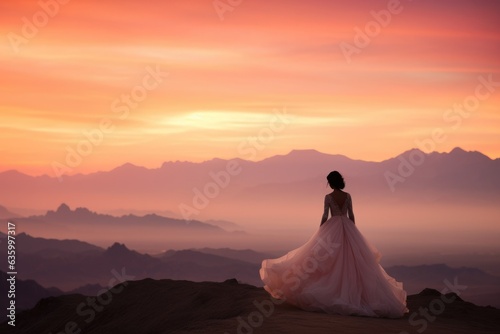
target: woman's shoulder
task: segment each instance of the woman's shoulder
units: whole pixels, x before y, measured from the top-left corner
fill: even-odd
[[[351,197],[350,193],[346,192],[342,190],[340,191],[344,194],[346,194],[344,195],[348,198],[352,198]]]
[[[325,195],[325,199],[331,199],[335,196],[334,193],[335,192],[330,192],[332,193],[329,193]],[[350,199],[351,195],[350,194],[344,191],[340,190],[339,192],[340,192],[347,197],[349,197]]]

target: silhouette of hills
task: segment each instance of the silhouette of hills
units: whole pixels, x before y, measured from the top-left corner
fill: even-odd
[[[102,248],[88,243],[77,240],[69,240],[49,239],[33,237],[25,233],[18,233],[15,240],[23,247],[17,250],[22,253],[41,254],[45,256],[56,256],[57,254],[72,253],[97,252],[103,251]],[[5,236],[1,231],[0,235]]]
[[[29,280],[15,279],[15,303],[17,310],[24,310],[33,308],[40,299],[52,296],[58,296],[63,294],[63,292],[56,288],[45,288],[43,287],[33,280]],[[6,310],[9,306],[10,301],[7,297],[9,289],[9,282],[6,280],[11,277],[5,272],[0,270],[0,292],[2,293],[2,297],[0,303],[1,310]]]
[[[7,219],[12,218],[21,217],[21,215],[12,212],[5,207],[1,205],[0,206],[0,219]]]
[[[79,223],[89,223],[102,225],[103,224],[113,224],[121,226],[141,224],[141,226],[150,225],[165,227],[169,227],[195,229],[203,229],[209,231],[223,232],[224,230],[216,226],[193,220],[189,221],[178,219],[165,217],[154,214],[149,214],[142,216],[138,216],[130,214],[118,217],[110,215],[93,212],[86,208],[81,207],[71,210],[67,204],[62,203],[55,212],[50,210],[43,216],[34,216],[26,218],[28,219],[37,219],[51,222],[62,223],[71,222],[72,224]],[[23,221],[21,218],[16,221]]]
[[[195,281],[222,281],[230,277],[235,277],[242,281],[253,284],[260,284],[260,279],[258,275],[259,264],[246,262],[242,260],[209,254],[193,250],[169,251],[155,257],[128,249],[124,244],[116,243],[106,249],[93,246],[77,251],[73,250],[65,251],[60,246],[62,241],[54,240],[46,240],[41,243],[42,238],[32,238],[28,236],[24,236],[28,246],[33,239],[39,246],[38,251],[23,252],[24,245],[17,254],[17,269],[21,279],[33,279],[43,286],[55,286],[62,290],[67,291],[78,289],[90,284],[105,286],[110,278],[111,272],[124,268],[138,278],[160,278],[187,279]],[[0,263],[0,270],[7,271],[7,261]],[[85,291],[96,291],[92,287]],[[238,251],[233,251],[233,257]]]
[[[244,228],[238,224],[229,221],[223,220],[208,220],[204,222],[221,228],[227,231],[236,231],[243,232]]]
[[[250,250],[210,249],[170,250],[154,256],[131,250],[123,244],[116,243],[105,249],[71,240],[71,244],[80,245],[74,249],[66,249],[68,240],[46,240],[25,235],[21,238],[27,247],[32,243],[38,245],[37,251],[24,252],[24,246],[18,248],[17,265],[20,279],[32,279],[46,287],[56,287],[64,291],[84,291],[88,293],[100,291],[99,287],[107,286],[113,270],[124,268],[138,279],[149,278],[161,279],[165,278],[198,281],[222,281],[234,277],[243,282],[258,286],[262,285],[258,272],[263,259],[275,256]],[[397,280],[403,282],[406,290],[410,293],[415,293],[427,287],[441,290],[445,285],[445,280],[452,282],[457,281],[468,288],[463,291],[463,296],[479,305],[489,305],[500,307],[497,296],[500,292],[500,278],[486,273],[480,269],[464,267],[453,268],[443,264],[414,266],[395,266],[386,268],[387,272]],[[7,264],[0,261],[0,270],[7,272]]]
[[[17,314],[16,328],[9,326],[5,321],[0,327],[2,333],[30,334],[35,333],[57,333],[65,330],[70,322],[73,329],[95,334],[115,332],[124,333],[263,333],[346,333],[353,334],[368,333],[378,329],[386,333],[413,332],[419,330],[431,334],[494,333],[500,326],[500,310],[493,308],[476,306],[451,293],[444,296],[435,290],[427,289],[416,295],[408,296],[408,306],[411,312],[400,319],[388,319],[332,315],[303,311],[284,303],[274,303],[263,289],[239,283],[235,280],[228,280],[223,283],[144,279],[124,282],[114,287],[100,298],[95,299],[92,308],[86,296],[76,294],[42,299],[33,309]],[[449,300],[437,315],[430,314],[432,321],[419,316],[419,310],[426,309],[442,300]]]
[[[452,268],[445,264],[434,264],[430,265],[408,266],[403,265],[390,267],[388,271],[390,275],[394,275],[405,282],[407,287],[412,282],[422,282],[421,284],[425,285],[433,281],[443,281],[443,279],[452,279],[456,277],[461,281],[466,282],[469,284],[474,284],[497,285],[500,289],[500,278],[495,276],[490,275],[478,269],[465,267],[457,268]],[[416,290],[421,290],[421,287],[417,287]]]
[[[142,216],[138,216],[130,214],[118,217],[106,214],[101,214],[82,207],[72,210],[68,205],[63,203],[55,211],[51,210],[44,215],[31,216],[22,218],[16,218],[10,221],[16,223],[16,231],[23,237],[22,232],[47,238],[83,239],[102,244],[110,244],[116,240],[137,246],[138,244],[155,249],[164,249],[164,243],[186,243],[190,240],[198,240],[200,244],[218,244],[221,239],[233,240],[237,242],[238,238],[244,238],[246,233],[242,231],[227,231],[217,226],[195,220],[185,220],[165,217],[154,214],[149,214]],[[70,246],[70,240],[66,248],[80,249],[74,243]],[[33,241],[30,244],[36,251],[37,247]]]
[[[14,171],[0,173],[0,184],[13,191],[3,201],[0,193],[0,203],[13,207],[23,207],[27,203],[35,203],[39,207],[56,207],[63,203],[77,203],[78,209],[62,207],[44,214],[19,219],[18,231],[40,236],[86,240],[103,247],[118,241],[133,248],[155,253],[168,249],[209,248],[232,248],[277,249],[275,237],[266,232],[259,234],[263,229],[276,231],[291,226],[305,230],[311,223],[312,215],[322,208],[318,204],[329,190],[324,177],[333,169],[341,170],[347,182],[347,191],[354,195],[356,208],[362,208],[362,221],[371,232],[380,234],[374,244],[388,243],[394,249],[398,240],[375,230],[381,225],[399,235],[412,229],[425,243],[415,242],[410,246],[415,247],[442,245],[437,229],[450,230],[457,222],[461,226],[481,216],[480,226],[473,234],[473,243],[492,248],[495,241],[490,232],[485,239],[483,234],[490,230],[497,231],[494,224],[500,216],[496,208],[500,195],[500,159],[493,160],[478,152],[468,152],[457,148],[448,153],[424,153],[417,149],[406,151],[396,157],[380,162],[354,160],[344,156],[326,154],[311,150],[297,150],[256,162],[237,159],[231,161],[240,165],[241,173],[227,179],[228,160],[214,159],[200,163],[184,162],[165,162],[160,168],[150,169],[129,164],[110,171],[65,177],[62,182],[48,176],[33,177],[17,175]],[[117,208],[132,208],[135,212],[173,211],[177,218],[165,217],[154,214],[112,216],[101,212],[111,212]],[[286,230],[290,235],[279,241],[281,249],[288,249],[302,239],[298,231]],[[470,239],[471,235],[460,229],[452,229],[450,237],[457,241],[456,246],[448,245],[447,251]],[[248,234],[236,233],[238,228],[213,221],[228,221],[244,227]],[[394,184],[388,183],[387,175],[401,178]],[[425,225],[422,230],[417,230],[419,221]],[[184,215],[182,209],[190,208],[190,214]],[[22,203],[15,203],[15,199],[22,199]],[[425,205],[430,211],[421,210]]]
[[[500,277],[496,277],[476,268],[461,267],[459,268],[452,268],[444,264],[433,264],[431,265],[407,266],[395,266],[387,268],[388,273],[399,281],[404,282],[405,290],[409,293],[414,293],[420,291],[426,287],[432,287],[437,288],[445,286],[445,281],[452,282],[456,281],[468,288],[462,293],[471,301],[480,305],[489,305],[500,308],[500,300],[497,298],[500,293]]]
[[[345,156],[326,154],[313,150],[295,150],[286,155],[279,155],[257,162],[234,159],[244,173],[232,178],[229,184],[210,206],[230,200],[245,201],[250,196],[260,195],[267,199],[263,190],[270,190],[272,195],[279,194],[287,198],[293,195],[298,188],[305,197],[315,193],[313,189],[324,183],[325,175],[333,169],[341,170],[348,178],[351,191],[363,189],[365,194],[376,188],[380,198],[395,196],[388,185],[387,173],[402,174],[404,181],[396,183],[398,198],[419,195],[418,191],[424,189],[440,198],[442,194],[455,198],[465,191],[487,198],[493,194],[497,195],[500,187],[500,159],[491,159],[479,152],[456,148],[448,153],[425,153],[418,149],[409,150],[393,158],[378,162],[351,159]],[[182,203],[192,205],[194,187],[203,190],[203,186],[214,180],[210,173],[215,174],[226,170],[229,160],[213,159],[202,163],[182,162],[165,162],[160,168],[150,169],[133,165],[129,163],[109,171],[83,175],[65,176],[62,183],[57,178],[45,175],[33,177],[13,170],[0,173],[0,184],[10,191],[0,194],[0,203],[22,208],[27,202],[38,203],[38,207],[52,207],[60,203],[71,202],[105,211],[128,207],[138,210],[150,210],[154,208],[179,212],[178,206]]]

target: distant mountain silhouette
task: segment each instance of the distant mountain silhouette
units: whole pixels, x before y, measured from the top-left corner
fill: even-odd
[[[103,251],[103,249],[88,243],[77,240],[69,240],[49,239],[33,237],[25,233],[19,233],[16,237],[17,242],[22,246],[18,248],[18,252],[35,254],[47,256],[56,256],[57,254],[72,253],[97,252]],[[5,235],[0,231],[0,235]]]
[[[404,286],[408,293],[414,293],[420,291],[426,287],[431,287],[438,289],[445,287],[445,280],[452,282],[456,280],[461,284],[468,287],[463,293],[469,300],[481,305],[491,305],[500,308],[500,300],[497,298],[500,293],[500,277],[493,276],[475,268],[469,268],[465,267],[457,268],[452,268],[444,264],[434,264],[430,265],[410,266],[395,266],[387,268],[387,273],[399,281],[404,282]]]
[[[17,256],[18,277],[23,278],[30,278],[35,280],[43,286],[55,286],[62,290],[67,291],[79,288],[88,284],[96,284],[105,285],[110,280],[112,270],[120,270],[123,266],[136,275],[146,277],[150,274],[154,274],[156,268],[161,267],[162,262],[147,255],[143,255],[128,249],[122,245],[116,244],[107,249],[99,252],[87,252],[81,253],[67,252],[63,255],[55,257],[48,257],[43,254],[34,253],[28,254],[20,252]],[[6,270],[6,265],[0,263],[0,270]]]
[[[455,277],[459,278],[462,282],[469,284],[499,285],[498,286],[500,290],[500,278],[486,273],[481,270],[474,268],[460,267],[462,268],[452,268],[444,264],[433,264],[431,265],[407,266],[396,266],[390,267],[387,271],[396,276],[408,284],[418,282],[428,286],[429,282],[442,282],[444,278],[452,279]],[[422,287],[417,287],[416,290],[420,291]]]
[[[21,215],[14,213],[9,210],[5,207],[0,205],[0,219],[8,219],[12,218],[21,217]]]
[[[73,329],[78,329],[85,333],[102,334],[113,332],[126,334],[147,333],[254,333],[289,333],[293,334],[314,333],[364,334],[378,330],[387,333],[412,332],[424,329],[427,334],[486,333],[497,332],[500,327],[500,310],[494,308],[480,307],[465,301],[453,293],[442,295],[437,290],[427,289],[416,295],[408,296],[408,305],[410,312],[401,319],[387,319],[332,315],[316,312],[305,312],[282,302],[274,302],[264,290],[250,285],[238,284],[237,280],[228,280],[223,283],[178,281],[145,279],[124,282],[94,301],[94,308],[90,307],[87,297],[80,295],[70,295],[43,299],[31,310],[18,314],[15,328],[10,326],[5,322],[0,325],[0,332],[7,334],[57,333],[64,332],[68,322],[74,322]],[[439,310],[439,315],[428,314],[432,323],[418,314],[424,310]],[[436,309],[437,301],[449,300],[442,308]]]
[[[34,216],[23,219],[17,219],[17,221],[25,221],[29,219],[37,219],[49,222],[79,224],[85,223],[90,224],[114,224],[121,227],[132,224],[133,225],[141,224],[141,226],[150,225],[161,227],[172,227],[184,229],[203,229],[207,231],[219,232],[223,232],[224,230],[216,226],[192,220],[190,221],[165,217],[154,214],[149,214],[142,216],[131,215],[131,214],[119,217],[93,212],[86,208],[79,207],[72,211],[67,204],[62,203],[56,211],[49,211],[43,216]]]
[[[493,194],[498,195],[500,187],[500,159],[493,160],[479,152],[467,152],[457,147],[448,153],[424,153],[417,149],[407,151],[393,158],[380,162],[354,160],[345,156],[325,154],[314,150],[295,150],[286,155],[279,155],[257,162],[234,159],[244,172],[234,178],[215,200],[209,202],[211,207],[231,203],[239,203],[237,209],[242,209],[249,198],[268,200],[267,191],[274,198],[278,195],[288,198],[301,198],[322,193],[325,175],[333,169],[341,170],[348,179],[351,191],[368,194],[376,190],[379,198],[394,197],[387,180],[387,173],[402,176],[404,180],[394,186],[399,198],[406,196],[418,198],[420,190],[425,190],[441,200],[443,195],[454,198],[464,192],[487,198]],[[193,189],[203,190],[204,185],[214,181],[214,175],[226,169],[229,160],[213,159],[202,163],[182,162],[166,162],[159,168],[153,169],[127,164],[106,172],[100,172],[84,175],[65,176],[62,183],[56,177],[44,176],[32,177],[13,170],[0,173],[0,184],[9,191],[0,193],[0,202],[14,207],[22,207],[29,203],[37,203],[37,207],[48,208],[64,202],[69,202],[106,211],[127,207],[137,210],[150,210],[154,208],[160,211],[168,210],[179,213],[179,203],[191,205],[195,196]],[[83,215],[89,212],[78,212]]]
[[[139,279],[151,277],[156,278],[188,279],[195,281],[222,281],[231,277],[235,277],[244,282],[259,285],[260,281],[258,274],[259,264],[247,262],[242,260],[209,254],[194,250],[170,251],[155,257],[128,249],[124,244],[116,243],[104,250],[98,247],[90,245],[90,250],[83,249],[79,252],[72,250],[63,250],[56,241],[39,238],[34,238],[38,245],[45,245],[50,248],[39,247],[37,252],[18,252],[17,257],[18,277],[22,279],[33,279],[44,286],[55,286],[64,291],[70,291],[84,287],[89,284],[104,286],[109,282],[112,271],[126,268],[129,273]],[[7,261],[0,262],[0,270],[7,271]],[[83,291],[96,291],[92,286],[88,289]],[[29,242],[31,237],[22,237]],[[238,251],[232,251],[233,255]]]
[[[22,207],[29,203],[36,203],[33,209],[58,207],[61,203],[69,204],[45,214],[18,219],[17,231],[48,238],[64,238],[84,240],[104,247],[117,241],[130,247],[156,253],[169,249],[214,248],[290,249],[302,241],[299,229],[305,230],[315,222],[325,194],[329,191],[324,177],[333,169],[341,170],[347,182],[346,190],[354,196],[355,208],[361,208],[360,223],[379,235],[374,244],[384,243],[394,249],[398,240],[376,231],[379,225],[405,238],[409,227],[416,228],[418,222],[422,222],[426,227],[417,233],[424,243],[415,240],[413,247],[427,247],[431,242],[436,249],[439,236],[437,231],[427,237],[426,230],[451,230],[457,221],[461,225],[479,218],[483,221],[475,236],[475,243],[483,242],[482,234],[500,218],[496,205],[500,199],[500,159],[493,160],[478,152],[468,152],[457,148],[448,153],[424,153],[417,149],[407,151],[394,158],[379,162],[356,160],[340,155],[331,155],[312,150],[299,150],[255,162],[238,159],[230,160],[214,159],[200,163],[184,162],[166,162],[160,168],[152,169],[127,164],[110,171],[64,177],[63,182],[48,176],[32,177],[13,171],[0,173],[0,182],[10,193],[0,192],[0,203],[9,207]],[[140,212],[168,211],[175,212],[177,218],[159,216],[155,214],[114,216],[102,213],[118,209],[125,208]],[[241,173],[228,178],[227,168],[230,161],[239,165]],[[451,233],[465,241],[470,236],[464,231],[455,229]],[[246,234],[234,232],[239,229],[218,222],[233,222],[244,228]],[[260,234],[260,230],[269,229],[285,237],[276,242],[275,237],[268,232]],[[293,236],[277,232],[284,229]],[[224,226],[232,232],[224,232]]]
[[[222,220],[206,220],[205,223],[220,227],[221,228],[228,231],[244,231],[244,228],[241,226],[233,222]]]
[[[19,279],[32,279],[43,286],[56,287],[64,291],[79,289],[88,293],[99,291],[98,286],[106,286],[113,270],[124,268],[138,279],[149,278],[161,279],[165,278],[198,281],[222,281],[234,277],[243,282],[258,286],[263,285],[258,274],[262,259],[274,256],[249,250],[213,249],[170,250],[155,256],[140,253],[129,249],[124,244],[116,243],[106,249],[73,240],[47,240],[23,235],[22,240],[28,245],[33,244],[37,246],[37,251],[19,252],[17,256]],[[386,268],[387,272],[399,281],[403,282],[406,290],[411,294],[428,287],[440,290],[445,286],[445,280],[452,282],[457,279],[459,283],[469,287],[462,293],[466,298],[480,305],[500,306],[496,297],[500,291],[500,278],[490,275],[479,269],[463,267],[453,268],[443,264],[415,266],[395,266]],[[7,261],[0,262],[0,270],[7,271]],[[67,249],[68,245],[76,245],[74,249]],[[84,288],[90,284],[95,286]]]
[[[15,284],[16,288],[15,295],[16,310],[24,310],[33,308],[40,299],[52,296],[58,296],[63,294],[63,292],[56,288],[45,288],[43,287],[33,280],[28,280],[16,279]],[[7,293],[9,290],[7,279],[11,276],[0,270],[0,291],[2,295],[0,306],[3,311],[9,306],[9,300],[7,297]]]
[[[131,215],[140,216],[144,216],[150,214],[155,214],[160,216],[173,218],[182,219],[178,212],[167,210],[155,209],[157,210],[149,210],[145,209],[143,210],[131,208],[123,208],[119,209],[115,209],[103,211],[102,213],[120,217],[121,216]]]
[[[82,207],[72,210],[68,205],[63,203],[54,211],[50,210],[46,214],[21,218],[16,218],[11,221],[17,224],[17,232],[23,238],[23,232],[33,235],[37,235],[46,238],[58,237],[67,239],[100,240],[101,244],[108,244],[117,240],[135,245],[141,244],[148,247],[154,244],[156,249],[162,249],[164,244],[177,243],[192,239],[197,240],[206,245],[207,243],[218,244],[221,239],[237,240],[246,236],[245,232],[239,231],[230,232],[214,225],[195,220],[185,220],[165,217],[154,214],[148,214],[143,216],[127,215],[118,217],[94,212]],[[34,250],[39,249],[32,240],[30,244]],[[67,241],[69,248],[80,249],[75,245],[69,245],[70,241]]]

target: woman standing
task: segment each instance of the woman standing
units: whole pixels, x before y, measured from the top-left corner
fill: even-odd
[[[259,274],[265,285],[264,288],[275,298],[284,299],[289,303],[308,311],[317,311],[335,314],[399,318],[409,311],[406,306],[406,294],[400,282],[389,276],[379,264],[380,253],[367,242],[356,227],[351,198],[350,194],[343,191],[345,184],[340,172],[333,171],[326,177],[333,192],[325,196],[324,211],[320,227],[306,244],[277,259],[264,260]]]

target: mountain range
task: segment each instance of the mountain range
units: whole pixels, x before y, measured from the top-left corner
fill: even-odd
[[[90,240],[99,244],[109,244],[117,240],[131,244],[135,247],[141,244],[145,248],[163,249],[167,243],[173,248],[192,240],[199,240],[199,246],[216,245],[220,239],[234,240],[235,244],[241,238],[245,236],[245,232],[239,228],[236,232],[235,228],[236,224],[227,225],[231,222],[222,222],[221,225],[230,226],[231,232],[216,225],[215,221],[211,224],[195,220],[185,220],[160,216],[156,214],[148,214],[141,216],[129,214],[117,217],[112,215],[93,212],[86,208],[80,207],[73,210],[67,205],[63,203],[55,210],[48,210],[45,215],[40,215],[0,220],[4,222],[11,221],[16,225],[16,230],[22,239],[24,232],[46,238],[52,238],[57,237],[67,239],[77,239]],[[39,248],[35,243],[33,251]],[[1,231],[8,224],[3,224]]]
[[[382,244],[394,254],[403,248],[417,252],[423,247],[429,250],[460,251],[467,245],[475,244],[484,251],[491,251],[500,235],[497,222],[500,218],[497,204],[500,199],[500,159],[492,159],[478,152],[456,148],[448,153],[427,153],[414,149],[382,162],[357,161],[341,155],[331,155],[312,150],[295,151],[256,162],[237,159],[229,160],[215,159],[201,163],[183,162],[166,162],[159,168],[147,168],[133,165],[129,163],[109,171],[67,176],[61,181],[48,175],[32,177],[13,170],[0,173],[0,186],[10,191],[0,192],[0,202],[10,210],[29,217],[27,221],[19,218],[19,231],[46,237],[77,238],[102,246],[118,241],[134,248],[150,251],[210,247],[249,248],[272,252],[295,247],[304,242],[318,224],[322,213],[324,195],[331,191],[327,186],[325,176],[333,169],[341,170],[346,181],[346,191],[351,193],[359,225],[377,245]],[[201,227],[174,234],[167,231],[157,230],[157,226],[181,226],[189,224]],[[248,235],[221,233],[201,233],[203,225],[209,230],[245,231]],[[58,226],[57,233],[52,235],[40,225],[32,221],[47,222]],[[49,213],[35,216],[24,213],[49,208]],[[55,211],[50,211],[62,203],[67,203],[80,209],[70,210],[64,206]],[[72,222],[56,223],[65,214],[71,215]],[[72,224],[83,220],[90,228],[76,231],[81,224]],[[105,225],[131,227],[122,229],[107,229]],[[169,213],[168,217],[160,216],[154,212]],[[110,216],[112,212],[120,212],[120,217]],[[5,224],[1,224],[0,231],[5,231]],[[449,236],[444,239],[440,237],[444,232]],[[106,220],[106,224],[97,223]]]
[[[33,279],[45,287],[56,287],[65,291],[72,291],[93,283],[103,287],[109,281],[110,273],[125,267],[129,273],[139,278],[167,278],[178,279],[222,281],[232,277],[244,282],[256,285],[260,284],[258,273],[261,260],[270,256],[247,250],[238,251],[227,249],[182,250],[170,250],[154,256],[137,252],[128,248],[124,244],[116,243],[105,249],[75,240],[62,240],[37,238],[21,233],[17,237],[16,261],[20,279]],[[7,262],[0,264],[0,270],[7,272]],[[1,242],[3,252],[7,243]],[[5,238],[5,234],[0,234],[0,238]],[[240,252],[242,259],[237,259]]]
[[[256,252],[251,250],[217,249],[206,248],[200,249],[170,250],[154,255],[143,254],[128,248],[122,244],[116,243],[105,249],[77,240],[64,240],[35,238],[22,233],[18,237],[19,246],[17,250],[18,276],[20,280],[33,280],[44,287],[54,287],[66,292],[76,292],[94,295],[107,285],[113,272],[123,270],[137,279],[146,278],[188,280],[196,282],[205,281],[221,282],[230,278],[235,278],[241,282],[257,286],[263,286],[258,273],[263,259],[276,257],[276,255]],[[446,280],[468,286],[463,292],[463,297],[479,305],[491,305],[500,308],[498,296],[500,292],[500,278],[489,274],[479,269],[467,267],[453,268],[443,264],[407,266],[394,266],[386,268],[387,273],[403,283],[406,290],[409,294],[417,293],[426,288],[441,289],[446,286]],[[7,271],[7,263],[0,263],[0,270]],[[39,298],[37,299],[31,301],[33,305]]]
[[[16,279],[15,284],[16,289],[15,294],[16,309],[21,310],[32,309],[40,299],[52,296],[58,296],[64,294],[62,291],[56,288],[45,288],[33,280],[28,280]],[[0,304],[0,307],[3,311],[9,307],[9,299],[3,296],[7,296],[7,291],[9,291],[8,283],[9,275],[3,271],[0,271],[0,291],[2,292],[2,296]]]
[[[0,205],[0,219],[6,219],[19,217],[21,216],[17,214],[12,212],[3,206]]]
[[[0,325],[0,332],[7,334],[58,333],[63,332],[99,334],[116,333],[249,333],[301,333],[324,334],[328,333],[351,334],[361,334],[377,331],[384,333],[405,333],[452,334],[497,333],[500,326],[500,310],[494,308],[477,306],[452,293],[444,295],[434,289],[425,289],[417,295],[408,296],[407,301],[409,312],[401,319],[390,319],[332,315],[315,312],[305,312],[286,303],[272,299],[264,289],[240,283],[233,279],[221,283],[147,279],[141,280],[128,279],[110,287],[98,297],[91,298],[77,294],[43,298],[33,309],[17,314],[15,328],[5,322]]]
[[[233,211],[227,204],[238,204],[234,209],[241,210],[245,201],[259,202],[274,198],[278,204],[285,200],[299,199],[324,193],[327,173],[334,169],[341,171],[346,177],[348,188],[360,198],[370,198],[376,189],[378,199],[400,200],[418,198],[424,190],[428,193],[427,202],[435,199],[452,200],[465,192],[486,200],[498,199],[500,191],[500,159],[492,159],[476,151],[466,152],[458,147],[447,153],[425,153],[417,149],[410,150],[388,160],[377,162],[354,160],[345,156],[325,154],[314,150],[293,151],[286,155],[280,155],[256,162],[237,159],[230,160],[214,159],[200,163],[184,162],[165,162],[161,167],[150,169],[128,163],[109,171],[65,176],[62,182],[57,178],[49,176],[30,176],[14,170],[0,172],[0,184],[5,191],[0,194],[0,203],[8,207],[36,209],[50,209],[64,202],[105,212],[125,208],[137,210],[156,210],[177,213],[179,218],[184,218],[179,207],[183,204],[193,206],[197,189],[203,194],[207,184],[220,182],[219,190],[207,189],[219,195],[208,206],[220,209],[219,205]],[[226,181],[227,171],[230,162],[237,172]],[[220,211],[208,207],[201,210],[207,213]],[[210,219],[221,219],[215,215]]]

